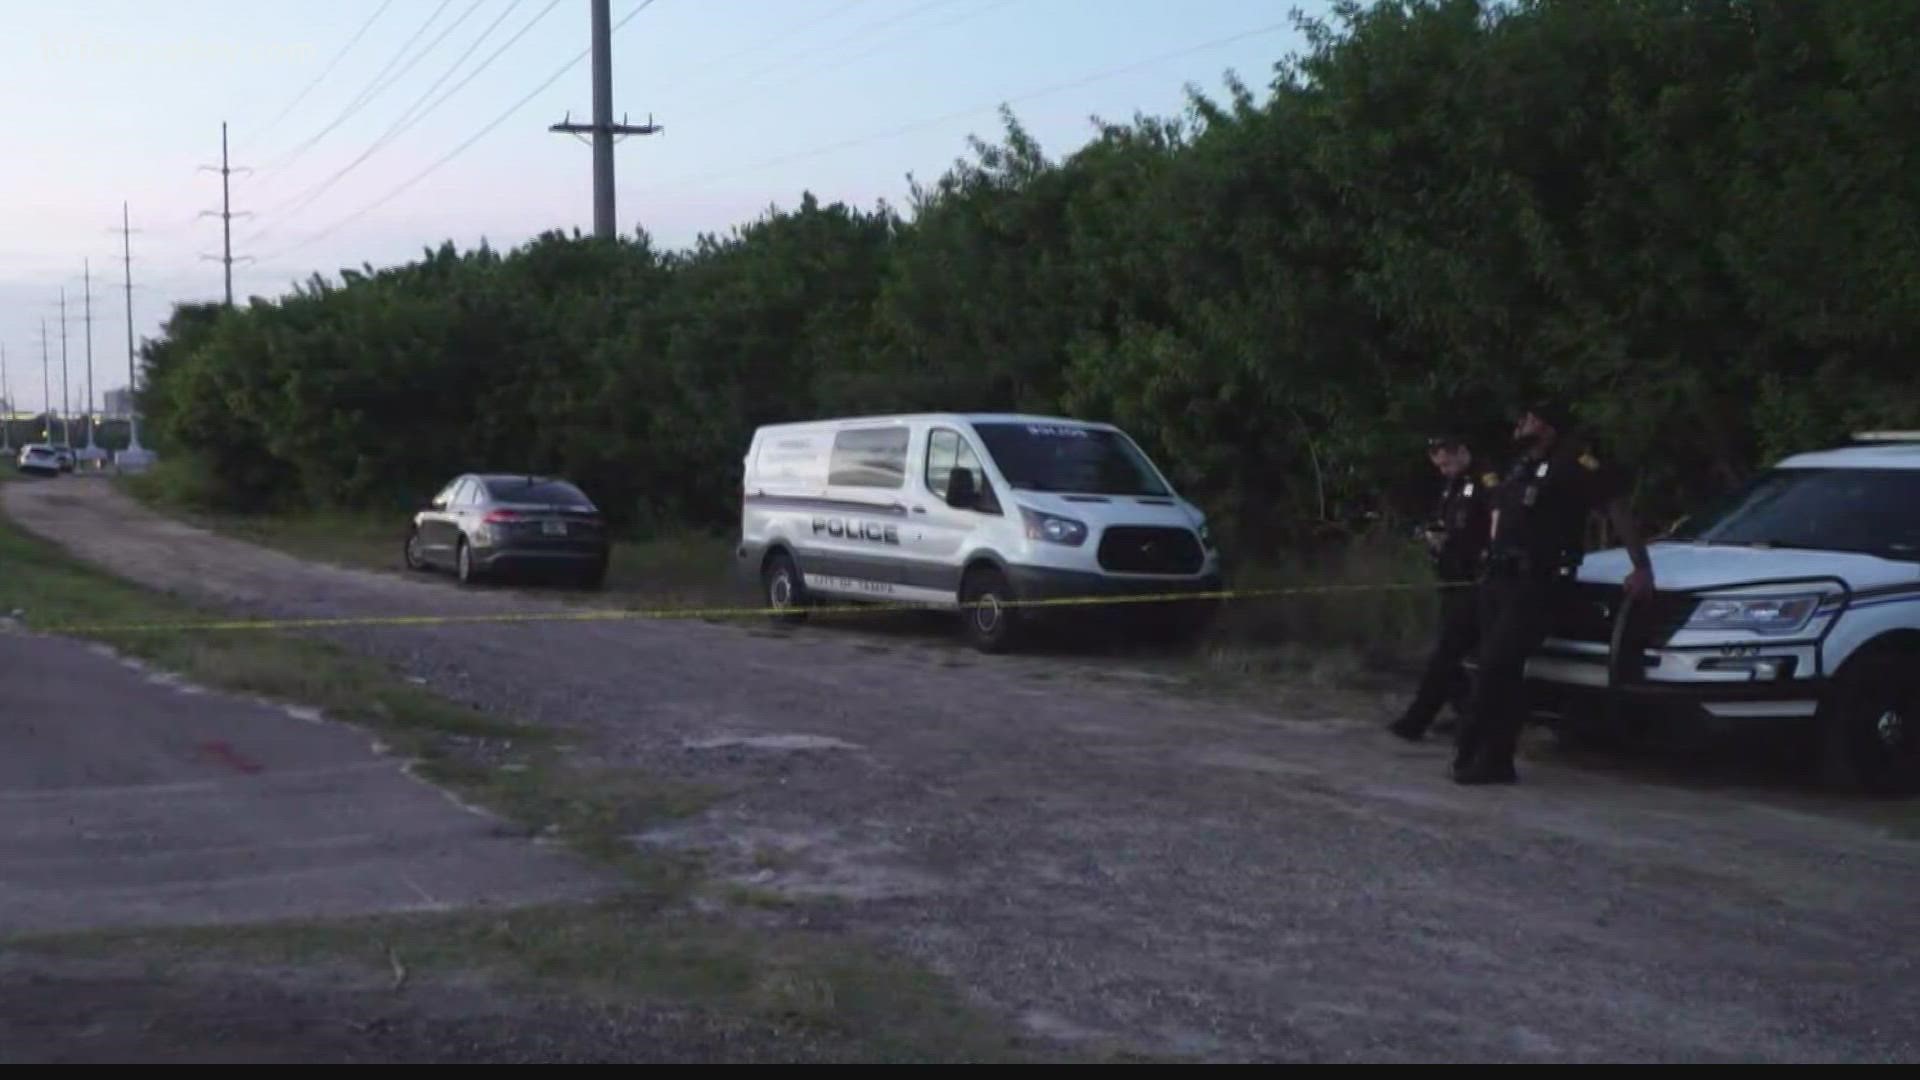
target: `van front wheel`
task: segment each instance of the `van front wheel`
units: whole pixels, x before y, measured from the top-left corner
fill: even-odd
[[[962,584],[960,598],[966,637],[977,650],[987,653],[999,653],[1009,651],[1016,645],[1021,625],[1017,610],[1009,606],[1014,597],[1005,575],[991,567],[980,567],[968,572]]]
[[[764,600],[775,624],[785,624],[803,620],[809,603],[802,578],[790,556],[782,552],[774,555],[763,570]]]

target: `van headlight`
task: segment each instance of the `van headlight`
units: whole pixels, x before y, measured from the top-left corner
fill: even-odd
[[[1088,533],[1087,526],[1082,522],[1069,518],[1038,511],[1022,506],[1021,510],[1027,538],[1069,546],[1078,546],[1086,540]]]
[[[1820,604],[1822,597],[1818,595],[1797,595],[1793,596],[1761,596],[1742,598],[1711,598],[1700,601],[1684,626],[1687,630],[1738,630],[1769,634],[1792,633],[1804,627]]]

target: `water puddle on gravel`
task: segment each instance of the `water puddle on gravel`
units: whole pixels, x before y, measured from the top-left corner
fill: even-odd
[[[750,736],[721,736],[682,742],[684,747],[691,750],[748,749],[782,752],[797,752],[827,750],[861,750],[861,745],[828,736],[793,733]]]

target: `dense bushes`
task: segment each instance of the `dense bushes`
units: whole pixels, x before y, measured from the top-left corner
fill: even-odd
[[[228,505],[411,505],[448,473],[471,467],[558,470],[579,478],[626,523],[724,526],[736,511],[738,464],[753,424],[809,415],[933,408],[1057,410],[1127,426],[1247,543],[1282,544],[1339,531],[1426,491],[1418,438],[1434,423],[1462,423],[1498,445],[1513,401],[1544,390],[1574,399],[1615,453],[1634,462],[1643,513],[1657,520],[1773,456],[1868,424],[1920,422],[1910,351],[1920,335],[1920,6],[1901,0],[1539,0],[1504,5],[1431,0],[1344,8],[1259,95],[1238,85],[1224,103],[1196,97],[1188,116],[1111,125],[1066,161],[1049,162],[1015,122],[898,211],[803,203],[680,253],[548,234],[514,252],[437,250],[391,271],[361,270],[232,312],[186,307],[145,351],[154,434],[204,468],[210,491]]]

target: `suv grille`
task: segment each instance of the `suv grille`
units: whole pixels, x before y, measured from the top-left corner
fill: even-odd
[[[1100,543],[1098,557],[1101,567],[1109,572],[1190,575],[1200,571],[1205,557],[1192,530],[1165,527],[1117,526],[1106,530]]]
[[[1568,589],[1553,621],[1552,636],[1568,640],[1604,644],[1611,643],[1616,615],[1625,601],[1622,586],[1581,583]],[[1647,645],[1656,646],[1666,643],[1689,619],[1698,602],[1693,597],[1682,594],[1656,594],[1649,614]]]

